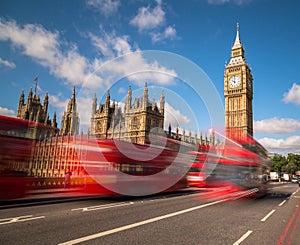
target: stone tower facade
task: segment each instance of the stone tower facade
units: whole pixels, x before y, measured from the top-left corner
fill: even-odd
[[[126,98],[124,108],[124,112],[114,101],[111,106],[110,96],[110,92],[108,91],[105,102],[102,106],[101,102],[97,109],[97,99],[95,94],[92,107],[91,128],[91,134],[95,135],[99,138],[106,139],[110,139],[114,138],[135,143],[144,144],[148,142],[149,136],[151,130],[163,130],[164,122],[164,113],[165,99],[163,91],[162,92],[159,103],[159,108],[155,100],[150,101],[148,97],[148,90],[147,83],[145,83],[143,94],[141,98],[136,97],[133,103],[131,86],[129,87]]]
[[[31,121],[37,123],[37,124],[32,124],[28,124],[27,137],[34,139],[40,139],[42,140],[50,137],[58,133],[56,118],[56,114],[55,112],[52,121],[49,117],[48,111],[49,97],[47,92],[45,96],[42,104],[40,97],[36,93],[36,88],[34,94],[30,88],[30,90],[25,104],[25,100],[24,89],[22,92],[18,103],[17,118]],[[38,126],[39,123],[48,127],[42,127],[45,130],[37,130],[41,128],[41,126],[41,125]]]
[[[75,87],[74,87],[72,92],[72,96],[69,101],[67,109],[64,113],[63,117],[62,117],[60,133],[62,135],[78,135],[79,131],[79,116],[77,112],[77,106],[75,94]]]
[[[226,65],[224,75],[224,86],[225,108],[225,118],[226,136],[232,138],[239,139],[243,139],[248,135],[253,136],[253,111],[252,107],[253,91],[253,78],[251,72],[251,70],[246,61],[243,46],[240,40],[239,31],[239,24],[237,24],[236,34],[236,38],[234,43],[232,47],[231,54],[230,62]]]
[[[25,102],[24,89],[21,94],[18,105],[17,118],[28,120],[32,121],[49,125],[51,125],[51,120],[49,119],[48,110],[49,98],[47,92],[44,98],[43,105],[41,102],[40,96],[35,94],[37,93],[35,91],[33,95],[32,89],[30,89],[27,99],[26,104]]]

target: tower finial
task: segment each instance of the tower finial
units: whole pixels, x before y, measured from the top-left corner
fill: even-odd
[[[34,80],[35,84],[35,87],[34,94],[36,94],[37,86],[38,80],[38,76],[35,76]]]
[[[234,49],[242,47],[241,40],[240,42],[239,29],[239,24],[237,21],[236,28],[236,38],[233,46],[232,49]]]

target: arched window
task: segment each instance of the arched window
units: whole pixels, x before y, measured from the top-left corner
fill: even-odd
[[[132,129],[136,129],[139,128],[139,121],[137,117],[135,117],[137,116],[133,117],[132,122]]]
[[[102,131],[102,127],[101,122],[97,122],[97,124],[96,128],[98,131]]]

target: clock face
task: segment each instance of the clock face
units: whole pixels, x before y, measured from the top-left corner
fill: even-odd
[[[241,77],[238,75],[232,75],[234,76],[230,77],[229,82],[229,87],[232,88],[237,88],[241,83]]]

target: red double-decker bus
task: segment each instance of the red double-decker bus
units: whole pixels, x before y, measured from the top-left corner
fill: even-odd
[[[21,197],[25,195],[28,188],[29,179],[28,174],[29,164],[35,140],[41,137],[45,138],[49,136],[52,128],[43,124],[11,117],[4,116],[0,115],[0,187],[0,200],[7,199],[12,199]]]
[[[235,141],[227,139],[224,146],[218,152],[212,149],[210,150],[204,167],[204,171],[207,175],[206,182],[208,186],[223,186],[228,185],[235,189],[244,190],[253,190],[253,193],[261,195],[266,193],[267,189],[267,179],[265,178],[267,170],[271,167],[271,163],[265,152],[260,144],[252,138],[248,140],[244,139],[243,141]]]
[[[139,196],[153,194],[168,191],[173,191],[187,187],[187,173],[189,168],[188,159],[188,155],[184,150],[180,151],[178,146],[174,148],[175,141],[165,147],[154,145],[143,145],[116,140],[102,140],[95,138],[88,137],[84,138],[82,137],[76,141],[77,156],[86,173],[86,189],[100,194],[115,194],[135,196]],[[180,145],[180,142],[175,143]]]

